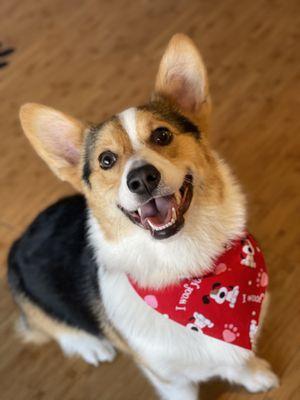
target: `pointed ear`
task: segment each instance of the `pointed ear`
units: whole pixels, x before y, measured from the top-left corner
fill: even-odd
[[[20,118],[22,127],[28,139],[38,154],[49,166],[54,173],[61,179],[69,182],[75,187],[80,190],[80,166],[81,150],[85,128],[84,124],[77,120],[65,114],[48,107],[33,103],[29,103],[22,106],[20,110]]]
[[[178,107],[182,111],[195,116],[199,116],[204,111],[209,111],[210,107],[209,91],[206,70],[200,54],[196,47],[190,38],[183,34],[175,34],[170,41],[161,61],[155,85],[155,93],[168,99]]]

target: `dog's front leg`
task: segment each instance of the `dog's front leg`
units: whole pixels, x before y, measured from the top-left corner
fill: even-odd
[[[178,378],[178,376],[171,378],[166,379],[162,377],[157,373],[145,367],[141,367],[144,373],[152,383],[160,397],[161,400],[198,400],[198,385],[193,382],[188,381],[184,378]]]
[[[278,378],[272,370],[268,362],[260,358],[253,355],[246,363],[240,366],[229,367],[224,370],[224,373],[221,374],[221,377],[225,378],[234,383],[240,384],[246,388],[250,392],[255,393],[260,392],[264,392],[279,386],[279,382]]]

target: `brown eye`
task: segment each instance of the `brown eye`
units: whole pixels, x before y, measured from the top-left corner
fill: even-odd
[[[102,153],[101,153],[99,157],[98,156],[99,163],[101,168],[105,170],[112,168],[115,163],[116,163],[117,159],[117,155],[114,153],[110,151],[106,151]]]
[[[165,146],[171,143],[173,136],[169,129],[165,127],[158,127],[152,132],[151,137],[152,142],[153,142],[158,145],[163,146]]]

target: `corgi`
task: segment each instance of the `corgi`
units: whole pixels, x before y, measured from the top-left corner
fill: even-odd
[[[246,230],[246,209],[245,198],[239,184],[226,164],[209,145],[211,103],[206,69],[200,54],[192,40],[183,34],[176,34],[170,41],[160,63],[153,94],[149,103],[127,109],[99,124],[88,124],[46,106],[30,103],[20,107],[20,121],[25,134],[39,155],[59,178],[69,183],[82,194],[62,199],[42,212],[13,245],[9,255],[8,282],[21,314],[17,327],[25,342],[44,343],[54,338],[67,356],[79,356],[92,365],[113,360],[118,349],[131,355],[157,392],[159,398],[167,400],[197,400],[199,383],[217,377],[243,386],[250,392],[266,391],[278,386],[278,379],[267,362],[255,356],[255,344],[267,303],[267,275],[259,246]],[[251,250],[251,263],[245,261],[245,240]]]

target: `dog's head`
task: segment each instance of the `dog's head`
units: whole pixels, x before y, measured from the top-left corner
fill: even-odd
[[[227,215],[229,208],[222,205],[230,190],[224,188],[224,180],[220,172],[220,163],[208,145],[207,134],[210,110],[210,101],[206,71],[201,56],[192,41],[183,34],[177,34],[171,40],[163,56],[156,79],[153,96],[149,102],[139,107],[132,107],[97,125],[86,124],[56,110],[38,104],[27,104],[22,107],[20,113],[21,123],[26,135],[40,156],[47,162],[54,173],[60,178],[68,182],[85,194],[93,215],[97,220],[106,239],[115,242],[133,233],[151,239],[163,239],[172,237],[189,224],[194,224],[197,213],[207,210],[206,216],[201,223],[206,238],[208,234],[206,224],[212,225],[216,220],[216,234],[219,234],[223,221],[219,221],[220,216],[215,213],[213,207],[219,207],[224,222],[235,226]],[[207,256],[206,260],[218,250],[215,246]],[[226,236],[230,228],[223,226]],[[219,237],[220,247],[225,235]],[[199,235],[199,229],[195,234]]]
[[[200,55],[191,40],[184,35],[178,34],[173,37],[162,59],[156,81],[154,94],[150,102],[139,107],[132,107],[98,125],[91,126],[62,113],[41,105],[27,104],[21,108],[21,122],[26,135],[38,153],[61,179],[68,181],[85,194],[94,213],[109,237],[133,224],[144,230],[148,230],[154,239],[168,238],[178,232],[184,225],[185,216],[193,202],[193,197],[198,196],[200,191],[195,191],[194,187],[200,187],[213,163],[206,140],[207,122],[210,106],[206,71]]]

